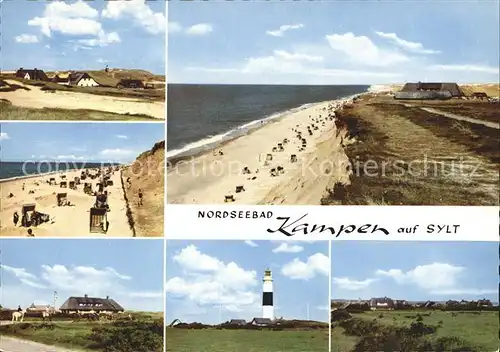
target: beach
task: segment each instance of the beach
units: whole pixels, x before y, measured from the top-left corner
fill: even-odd
[[[254,204],[319,205],[322,197],[327,195],[337,182],[344,183],[349,182],[349,161],[343,149],[343,144],[347,143],[346,130],[339,129],[335,122],[334,113],[350,103],[352,98],[346,98],[313,104],[301,110],[293,111],[269,122],[247,134],[227,142],[213,150],[196,156],[183,159],[170,166],[167,172],[167,201],[172,204],[219,204],[229,202],[233,204]],[[279,151],[280,142],[284,150]],[[303,138],[306,142],[303,148]],[[268,160],[270,154],[273,160]]]
[[[133,235],[126,214],[126,203],[123,193],[120,171],[113,171],[109,179],[114,183],[104,188],[108,195],[109,212],[107,212],[108,230],[106,234],[96,233],[90,233],[89,223],[90,219],[90,209],[94,205],[96,196],[84,194],[84,183],[89,181],[92,185],[92,190],[96,191],[99,178],[82,180],[77,189],[61,188],[59,183],[64,180],[68,183],[81,175],[82,169],[6,180],[0,183],[0,236],[28,236],[28,227],[21,227],[22,209],[23,205],[34,204],[37,212],[49,215],[50,220],[35,227],[30,227],[35,237],[84,237],[88,236],[107,237],[128,237]],[[57,193],[67,193],[67,199],[71,205],[57,206]],[[19,221],[15,227],[13,220],[14,211],[19,214]],[[47,183],[51,178],[55,178],[57,185]]]

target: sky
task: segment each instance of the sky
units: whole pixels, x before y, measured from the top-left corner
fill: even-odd
[[[2,1],[2,70],[14,70],[20,67],[53,70],[103,69],[107,65],[112,68],[145,69],[157,74],[165,74],[165,41],[166,5],[165,1],[147,1],[143,0],[121,1],[106,1],[102,0],[86,1]]]
[[[328,280],[329,270],[328,243],[324,241],[314,243],[283,241],[173,241],[167,241],[166,323],[170,324],[175,318],[185,322],[202,322],[208,324],[216,324],[233,319],[243,319],[249,321],[256,317],[262,317],[262,278],[267,267],[272,271],[273,283],[275,316],[287,319],[307,319],[328,322],[329,293]]]
[[[489,299],[493,302],[498,302],[499,274],[499,242],[405,242],[389,241],[381,242],[337,241],[332,243],[332,299],[367,299],[386,296],[395,299],[414,301],[478,300],[484,298]]]
[[[163,311],[163,240],[120,240],[90,239],[80,240],[58,239],[25,240],[21,239],[1,239],[0,244],[1,278],[0,303],[3,307],[16,308],[20,305],[24,309],[33,303],[38,304],[53,304],[53,291],[57,292],[56,308],[59,308],[69,296],[109,297],[115,300],[127,310],[157,312]]]
[[[135,160],[137,156],[147,150],[151,149],[156,142],[165,140],[164,123],[32,123],[28,124],[11,122],[2,122],[0,126],[0,160],[5,161],[58,161],[62,162],[75,161],[93,161],[98,162],[105,161],[127,163]]]
[[[466,83],[499,82],[499,0],[478,0],[474,1],[269,1],[205,1],[170,1],[168,9],[168,74],[170,83],[283,84],[367,84],[400,83],[408,81],[448,81]]]

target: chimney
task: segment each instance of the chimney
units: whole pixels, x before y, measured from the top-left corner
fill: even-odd
[[[109,300],[109,296],[106,296],[106,300]]]
[[[86,298],[88,298],[88,295],[86,294],[83,296]]]

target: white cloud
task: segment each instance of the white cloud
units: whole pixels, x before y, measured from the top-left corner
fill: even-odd
[[[258,302],[259,295],[251,289],[258,284],[256,272],[243,269],[233,262],[225,263],[216,258],[200,252],[197,247],[193,245],[189,245],[176,254],[173,258],[174,262],[180,264],[187,274],[183,277],[173,277],[166,282],[166,292],[171,295],[187,299],[197,305],[220,305],[225,310],[233,312],[239,312],[252,306]]]
[[[7,140],[11,138],[9,136],[8,133],[4,132],[0,132],[0,140]]]
[[[332,283],[338,287],[340,289],[356,291],[357,290],[361,290],[365,289],[371,285],[372,283],[376,281],[376,279],[367,279],[360,281],[353,280],[346,277],[335,277],[333,278],[332,279]]]
[[[331,48],[342,53],[353,63],[362,64],[372,66],[389,66],[409,61],[408,57],[396,51],[387,50],[378,48],[367,36],[356,36],[351,32],[343,34],[337,34],[327,35],[326,38]]]
[[[275,56],[287,60],[296,61],[317,62],[321,62],[325,59],[324,58],[320,56],[313,56],[305,54],[297,53],[290,53],[286,51],[280,50],[275,50],[274,53]]]
[[[108,1],[106,7],[102,12],[103,17],[116,20],[128,17],[133,19],[134,23],[138,26],[143,27],[148,32],[152,34],[159,34],[164,32],[166,19],[165,14],[161,12],[154,12],[149,6],[145,0],[130,0],[128,1]]]
[[[100,155],[104,157],[115,158],[121,158],[130,156],[134,154],[134,151],[125,149],[115,148],[117,149],[105,149],[99,152],[99,156]]]
[[[390,40],[398,46],[407,51],[415,53],[424,54],[437,54],[441,52],[430,49],[425,49],[421,43],[407,41],[398,37],[396,33],[386,33],[377,31],[376,34],[381,37]]]
[[[303,251],[304,248],[302,246],[290,244],[285,242],[283,242],[277,247],[272,250],[275,253],[297,253]]]
[[[170,34],[175,33],[183,31],[181,30],[183,29],[181,24],[177,22],[168,22],[168,33]]]
[[[85,39],[79,39],[77,42],[85,46],[94,47],[96,46],[103,47],[113,43],[120,43],[121,39],[118,33],[114,32],[106,33],[104,31],[100,31],[98,34],[97,38]]]
[[[37,36],[33,35],[26,34],[22,34],[20,35],[15,37],[15,41],[18,43],[27,44],[38,43],[39,41]]]
[[[15,276],[24,284],[31,287],[36,288],[45,288],[45,287],[42,283],[38,282],[38,280],[36,276],[28,272],[27,271],[27,270],[23,268],[19,268],[11,267],[6,265],[2,265],[1,268],[7,273],[13,274]]]
[[[124,135],[116,135],[116,138],[123,139],[128,139],[128,136]]]
[[[84,156],[68,155],[59,155],[54,158],[55,159],[68,161],[66,160],[85,160],[85,158]]]
[[[434,290],[452,288],[457,287],[459,280],[459,275],[464,272],[465,268],[445,263],[431,263],[433,264],[420,265],[409,271],[405,272],[399,269],[391,269],[387,271],[381,270],[376,271],[376,275],[389,277],[402,284],[408,283],[417,285],[419,288],[427,290]]]
[[[294,25],[283,25],[278,28],[280,29],[274,30],[269,30],[265,33],[271,36],[282,37],[285,33],[286,32],[290,30],[303,28],[304,27],[303,24],[296,24]]]
[[[495,74],[500,74],[500,70],[499,67],[494,67],[482,65],[465,64],[461,65],[433,65],[428,68],[432,70],[456,71],[460,71],[477,72]]]
[[[212,32],[213,28],[211,24],[205,23],[199,23],[187,28],[186,33],[188,35],[201,36],[206,35]]]
[[[97,21],[98,11],[93,8],[84,1],[80,0],[72,4],[68,4],[62,1],[52,2],[46,6],[42,17],[36,17],[28,21],[28,25],[33,26],[38,26],[43,34],[48,37],[52,37],[52,32],[57,32],[68,35],[98,35],[102,30],[101,24]]]
[[[308,280],[315,277],[317,275],[329,275],[330,262],[329,257],[321,253],[316,253],[308,258],[306,262],[302,262],[300,259],[296,258],[282,267],[281,272],[284,276],[294,279]]]
[[[246,244],[251,247],[258,247],[258,244],[251,240],[246,240],[245,243]]]

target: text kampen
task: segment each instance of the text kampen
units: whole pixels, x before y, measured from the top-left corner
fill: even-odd
[[[361,226],[351,225],[341,225],[337,230],[333,227],[325,225],[314,224],[310,224],[306,222],[299,222],[309,214],[306,214],[301,217],[293,221],[292,222],[290,217],[277,217],[276,219],[284,222],[276,229],[267,229],[267,232],[272,233],[278,232],[290,237],[299,234],[308,235],[317,232],[322,233],[326,231],[330,231],[330,233],[336,237],[338,237],[343,234],[349,234],[354,232],[363,234],[370,233],[381,232],[386,235],[390,235],[388,230],[377,225],[366,224]]]

